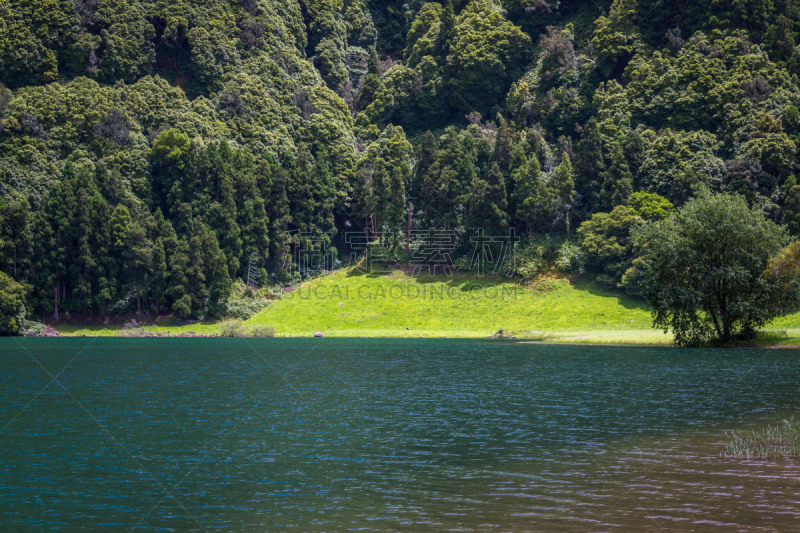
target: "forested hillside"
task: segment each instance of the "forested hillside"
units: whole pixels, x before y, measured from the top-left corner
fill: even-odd
[[[553,258],[573,269],[583,262],[607,286],[621,286],[633,260],[630,228],[662,218],[702,190],[737,192],[795,235],[800,233],[800,185],[795,177],[800,129],[800,2],[793,0],[716,0],[705,2],[654,0],[475,0],[438,3],[415,0],[0,0],[0,270],[25,286],[28,310],[38,317],[143,310],[189,316],[215,313],[230,294],[233,280],[246,278],[252,257],[265,284],[285,283],[297,275],[294,251],[308,240],[350,258],[347,232],[364,231],[403,252],[410,217],[413,230],[453,229],[465,251],[473,228],[498,236],[513,228],[524,237],[520,276]]]

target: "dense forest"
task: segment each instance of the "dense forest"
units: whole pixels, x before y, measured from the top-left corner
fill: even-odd
[[[464,249],[476,227],[491,235],[507,235],[512,228],[523,238],[514,274],[526,276],[553,259],[567,269],[588,269],[603,285],[625,287],[635,256],[631,228],[662,219],[703,191],[734,193],[792,234],[800,234],[800,184],[795,176],[800,129],[800,2],[793,0],[715,0],[708,2],[649,0],[485,0],[434,2],[415,0],[0,0],[0,270],[24,286],[28,311],[39,318],[131,311],[172,312],[182,317],[219,313],[236,279],[245,280],[255,264],[261,284],[285,284],[298,275],[295,250],[321,241],[344,261],[352,252],[346,233],[360,231],[404,254],[407,231],[451,230]]]

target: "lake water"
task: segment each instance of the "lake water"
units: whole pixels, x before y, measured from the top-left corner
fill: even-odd
[[[82,530],[103,531],[489,531],[649,529],[706,530],[796,530],[800,513],[800,463],[723,459],[724,430],[769,424],[800,412],[800,354],[796,351],[731,351],[552,346],[495,341],[323,339],[0,339],[0,531]]]

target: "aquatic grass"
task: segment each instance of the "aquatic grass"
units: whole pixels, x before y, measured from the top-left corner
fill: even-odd
[[[784,421],[782,425],[771,426],[758,430],[754,430],[750,432],[740,431],[726,432],[730,442],[722,455],[729,457],[758,458],[800,458],[800,422],[793,419]]]

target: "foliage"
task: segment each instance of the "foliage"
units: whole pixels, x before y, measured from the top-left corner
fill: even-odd
[[[223,308],[220,313],[223,317],[244,320],[248,319],[262,310],[269,305],[269,300],[261,298],[231,298],[225,302]]]
[[[11,336],[20,334],[25,323],[25,289],[21,284],[14,281],[11,277],[0,271],[0,336]]]
[[[644,192],[636,192],[629,197],[627,205],[646,221],[659,221],[664,219],[674,212],[675,209],[672,203],[666,199],[656,194]]]
[[[468,4],[457,18],[453,33],[449,38],[449,53],[446,60],[447,70],[450,75],[447,82],[452,91],[451,102],[464,112],[477,111],[483,112],[487,110],[487,103],[496,102],[513,79],[521,73],[521,67],[525,59],[526,50],[530,45],[530,37],[519,28],[506,20],[496,4],[489,0],[474,0]]]
[[[748,338],[778,313],[773,301],[777,296],[777,282],[762,275],[769,260],[786,240],[785,231],[766,219],[760,211],[750,208],[741,196],[704,192],[667,219],[643,227],[635,233],[635,242],[641,251],[642,259],[636,266],[641,272],[640,290],[653,308],[654,326],[666,330],[673,330],[678,345],[697,345],[710,342],[727,343],[736,338]]]
[[[557,257],[555,261],[555,266],[559,271],[570,274],[583,272],[585,267],[586,259],[582,248],[576,244],[570,241],[565,241],[559,249]]]
[[[645,220],[633,209],[627,206],[616,206],[611,213],[597,213],[579,227],[578,234],[581,247],[586,256],[587,264],[597,275],[597,279],[600,283],[609,287],[620,287],[624,273],[630,268],[634,257],[634,244],[631,239],[631,233],[633,229],[644,224]]]
[[[230,319],[220,324],[219,329],[219,337],[226,337],[234,338],[238,337],[247,337],[247,331],[242,320],[234,319]]]
[[[800,241],[795,241],[770,258],[769,262],[764,272],[764,276],[767,281],[777,286],[777,294],[770,303],[776,307],[775,313],[781,313],[794,310],[800,303]]]
[[[250,336],[258,338],[270,338],[275,337],[276,333],[276,329],[271,326],[256,326],[249,329]]]
[[[511,267],[511,271],[513,275],[520,278],[525,281],[531,280],[537,277],[547,264],[546,256],[546,248],[540,243],[535,242],[531,244],[520,248],[515,253]]]

